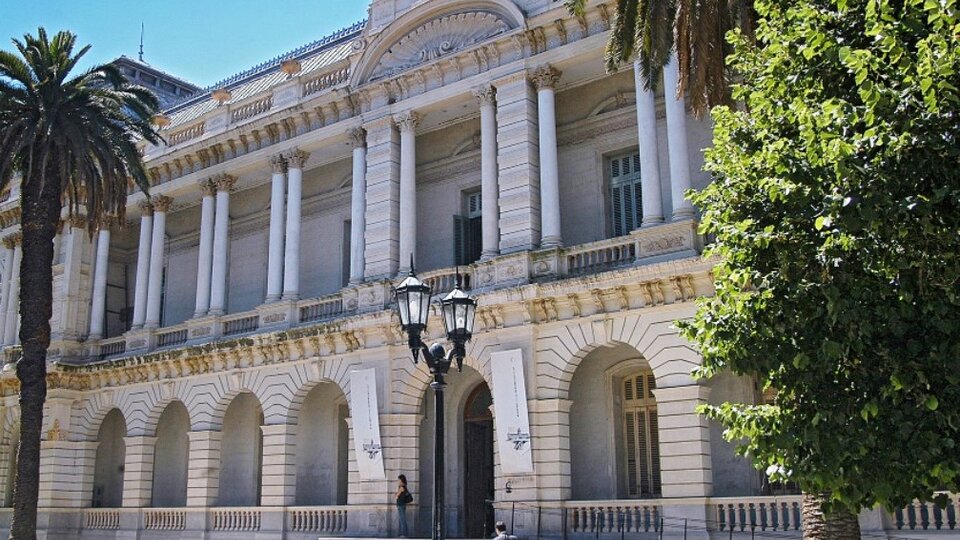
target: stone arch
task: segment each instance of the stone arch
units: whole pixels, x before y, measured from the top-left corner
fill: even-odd
[[[151,506],[160,507],[180,507],[186,505],[189,451],[189,436],[190,422],[189,413],[182,400],[174,398],[168,400],[158,417],[152,433],[156,438],[154,448],[153,465],[153,477],[151,489]]]
[[[93,478],[92,507],[121,507],[123,498],[123,487],[124,467],[126,452],[126,444],[124,439],[128,432],[128,425],[122,409],[115,407],[105,413],[97,431]]]
[[[506,29],[503,33],[526,27],[525,19],[521,10],[510,0],[433,0],[408,11],[390,23],[368,44],[351,77],[350,86],[358,87],[377,78],[390,77],[392,73],[378,77],[377,69],[382,59],[398,45],[404,46],[403,40],[412,37],[418,44],[424,35],[431,30],[425,26],[446,17],[474,13],[489,14],[502,21]],[[472,42],[462,48],[473,46]],[[433,58],[428,58],[423,63],[429,62]],[[454,48],[450,53],[457,52]],[[469,36],[464,37],[469,40]]]
[[[277,409],[275,394],[282,393],[281,389],[273,388],[279,377],[284,377],[287,370],[279,367],[271,370],[221,372],[217,378],[200,381],[185,389],[184,400],[190,414],[192,431],[210,430],[218,430],[222,428],[223,417],[228,407],[239,394],[246,392],[252,394],[258,401],[265,414],[268,406],[273,410]]]
[[[287,392],[275,396],[283,401],[277,407],[269,407],[270,414],[267,414],[267,409],[265,405],[265,423],[270,424],[296,424],[304,401],[309,393],[318,383],[327,382],[335,384],[340,390],[349,405],[350,387],[350,380],[349,373],[354,364],[341,358],[332,358],[328,359],[318,359],[310,362],[297,365],[295,369],[287,371],[290,384],[287,388]]]
[[[417,365],[413,364],[408,351],[393,360],[391,395],[398,412],[418,414],[422,409],[424,396],[432,379],[427,366],[425,362],[421,360]],[[490,363],[490,353],[496,351],[499,347],[499,343],[495,343],[485,334],[479,338],[475,337],[467,346],[467,354],[464,359],[463,365],[471,368],[478,372],[488,387],[492,389],[492,375]],[[451,373],[456,370],[455,363],[451,368]]]
[[[621,317],[599,318],[584,320],[561,326],[557,326],[538,336],[536,343],[537,389],[540,398],[553,398],[568,399],[573,374],[584,358],[597,348],[624,345],[631,347],[648,362],[656,378],[658,387],[684,386],[694,384],[691,371],[700,364],[700,356],[691,343],[681,337],[674,321],[692,316],[693,306],[679,305],[660,308],[638,313],[634,312]]]
[[[234,391],[220,418],[221,443],[217,506],[259,506],[261,497],[262,479],[263,439],[261,428],[263,424],[263,411],[262,404],[255,393],[249,390]]]
[[[72,424],[76,427],[75,432],[80,441],[95,441],[104,418],[114,409],[118,409],[123,417],[129,434],[130,426],[129,419],[132,408],[131,394],[125,392],[121,392],[111,389],[102,389],[90,394],[85,399],[74,404]]]
[[[348,427],[349,405],[341,387],[329,378],[307,384],[309,389],[299,401],[301,408],[296,415],[294,452],[296,464],[295,504],[299,506],[347,505],[349,466],[349,431]]]
[[[164,381],[153,388],[149,399],[146,404],[145,414],[140,427],[143,435],[152,437],[156,435],[159,420],[170,404],[174,402],[180,402],[187,410],[189,415],[190,410],[188,405],[190,396],[184,381]]]

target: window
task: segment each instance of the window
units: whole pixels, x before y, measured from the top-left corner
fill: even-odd
[[[349,284],[351,259],[351,237],[352,221],[348,219],[343,222],[342,236],[341,269],[341,287],[345,287]]]
[[[656,387],[654,374],[649,369],[627,377],[622,380],[622,387],[624,434],[624,454],[626,458],[627,492],[630,497],[651,498],[660,496],[661,490],[657,411],[656,402],[653,391]]]
[[[455,265],[468,265],[478,260],[482,250],[482,200],[480,191],[463,193],[463,215],[454,215],[454,241]]]
[[[638,151],[615,156],[609,160],[610,209],[611,229],[614,237],[628,234],[641,225],[642,213],[640,167],[640,156]]]

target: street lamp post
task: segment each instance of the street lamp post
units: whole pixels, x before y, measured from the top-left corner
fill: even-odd
[[[462,371],[462,364],[465,354],[465,343],[471,339],[473,331],[476,302],[461,289],[461,277],[457,271],[455,288],[440,301],[447,338],[453,345],[448,353],[440,343],[435,343],[429,347],[421,340],[421,333],[426,329],[432,289],[416,277],[411,256],[410,274],[395,289],[397,307],[402,329],[408,335],[408,342],[415,365],[421,354],[434,378],[431,386],[435,395],[435,438],[432,540],[444,540],[444,507],[443,494],[444,472],[444,455],[443,394],[445,386],[444,375],[448,372],[452,362],[456,359],[458,371]]]

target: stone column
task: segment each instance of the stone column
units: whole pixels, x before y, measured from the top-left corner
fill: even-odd
[[[301,227],[302,167],[310,154],[299,150],[295,150],[286,156],[288,167],[288,181],[286,225],[286,239],[284,255],[284,278],[282,299],[287,300],[299,300],[300,233]]]
[[[260,506],[289,506],[295,504],[296,488],[296,456],[297,426],[286,424],[262,426],[263,444],[262,486]]]
[[[416,182],[416,147],[415,132],[420,120],[420,115],[414,111],[407,111],[398,115],[394,119],[400,131],[400,163],[399,196],[400,204],[399,227],[399,274],[404,275],[409,272],[410,261],[416,259],[417,223]]]
[[[61,278],[61,290],[55,301],[60,305],[59,325],[52,328],[53,335],[64,339],[75,340],[89,330],[89,321],[86,317],[86,311],[90,306],[90,298],[85,297],[81,284],[84,279],[84,258],[89,244],[87,228],[87,217],[79,215],[73,215],[68,219],[69,233],[65,235],[63,243],[64,255],[63,272]]]
[[[686,110],[683,96],[677,96],[677,88],[679,77],[678,63],[674,52],[664,68],[663,76],[664,80],[665,102],[668,141],[672,204],[672,219],[675,221],[692,218],[694,214],[694,210],[689,200],[685,199],[685,193],[691,186],[687,138],[686,115]]]
[[[697,407],[707,403],[710,388],[692,383],[686,386],[657,388],[653,391],[657,402],[659,446],[660,450],[662,493],[663,498],[686,497],[708,497],[712,495],[712,466],[710,442],[710,427],[707,419],[696,412]]]
[[[111,232],[110,228],[114,220],[111,215],[101,220],[98,235],[94,274],[89,333],[89,339],[101,339],[105,333],[104,325],[105,321],[106,297]]]
[[[165,245],[165,226],[166,214],[172,203],[173,199],[162,195],[152,199],[154,210],[154,218],[151,242],[149,282],[148,287],[146,320],[144,326],[148,328],[158,328],[160,324],[160,314],[161,310]]]
[[[274,302],[280,299],[283,289],[284,228],[285,204],[284,200],[285,192],[285,172],[286,162],[280,154],[271,157],[272,173],[271,188],[268,260],[268,269],[266,302]]]
[[[481,259],[486,260],[499,255],[499,220],[497,154],[496,89],[492,86],[488,85],[473,91],[479,103],[481,127],[481,189],[482,211],[482,246]]]
[[[217,188],[213,248],[213,257],[211,275],[211,286],[209,315],[223,315],[226,311],[226,286],[229,238],[228,232],[229,226],[229,194],[236,181],[235,177],[226,174],[222,174],[214,179]]]
[[[9,298],[6,304],[6,313],[3,344],[5,345],[15,345],[18,340],[17,332],[19,324],[19,301],[20,279],[20,269],[22,257],[22,234],[19,232],[12,234],[12,241],[14,245],[14,252],[11,276],[8,292]]]
[[[0,344],[3,344],[6,324],[6,319],[10,294],[10,287],[13,274],[13,261],[15,254],[15,244],[12,236],[3,238],[3,272],[0,278]]]
[[[658,149],[656,127],[656,109],[654,92],[646,87],[646,81],[641,71],[640,63],[635,62],[634,67],[636,94],[636,103],[640,156],[641,178],[642,216],[642,225],[647,226],[664,222],[662,207]]]
[[[189,442],[188,467],[187,507],[208,507],[216,505],[219,493],[219,479],[221,444],[222,432],[211,430],[193,431],[188,433]]]
[[[195,309],[194,317],[204,316],[208,313],[210,305],[210,295],[215,218],[215,199],[216,187],[211,179],[206,179],[198,183],[202,192],[200,235],[198,253],[198,264]]]
[[[63,437],[51,438],[48,434],[46,439],[41,441],[40,458],[40,468],[38,506],[42,509],[49,508],[82,508],[90,506],[92,498],[96,451],[99,443],[95,441],[65,441]]]
[[[364,224],[364,279],[394,278],[398,271],[399,229],[399,167],[400,159],[398,134],[391,119],[386,116],[368,123],[365,127],[367,134],[367,164]]]
[[[124,437],[125,449],[125,458],[123,478],[123,488],[122,503],[123,507],[134,508],[146,507],[150,506],[152,498],[152,488],[156,437],[138,436]]]
[[[362,283],[364,275],[364,239],[365,217],[366,165],[366,133],[363,128],[358,127],[348,133],[353,148],[352,155],[351,231],[350,270],[349,284],[356,285]]]
[[[539,67],[532,75],[531,80],[537,89],[538,107],[541,210],[542,236],[541,247],[557,247],[562,246],[560,215],[559,177],[557,147],[554,90],[562,73],[551,65]]]
[[[148,201],[142,201],[140,205],[141,213],[141,221],[139,239],[134,301],[134,314],[132,324],[133,329],[142,328],[145,322],[148,292],[151,244],[153,217],[153,205]]]

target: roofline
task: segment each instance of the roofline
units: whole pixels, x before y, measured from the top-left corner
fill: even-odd
[[[129,57],[125,55],[122,55],[111,62],[113,64],[124,62],[131,64],[144,71],[148,71],[163,78],[170,79],[194,92],[202,91],[202,88],[197,85],[163,70],[156,68],[149,64]]]
[[[329,46],[340,44],[354,37],[364,29],[368,20],[364,19],[348,27],[343,28],[320,39],[273,58],[237,74],[217,82],[176,103],[163,112],[168,113],[173,113],[200,102],[209,97],[211,93],[215,90],[245,83],[259,76],[279,68],[282,62],[292,58],[301,59]]]

